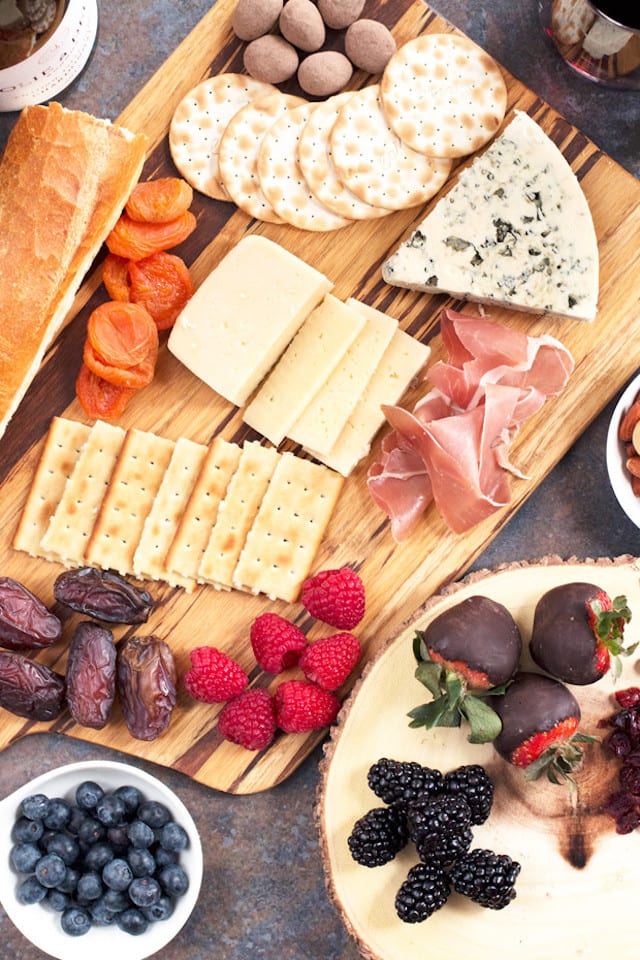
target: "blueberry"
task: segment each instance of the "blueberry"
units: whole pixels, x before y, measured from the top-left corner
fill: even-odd
[[[75,795],[75,800],[78,807],[86,811],[93,811],[98,802],[104,795],[104,790],[98,784],[93,781],[84,781],[77,787]]]
[[[116,855],[125,854],[129,848],[129,842],[126,825],[108,828],[106,832],[106,839],[109,844]]]
[[[79,841],[87,846],[92,845],[103,838],[105,834],[105,828],[99,821],[91,817],[86,817],[79,828],[77,836]]]
[[[159,846],[153,851],[158,869],[169,865],[179,863],[179,853],[176,851],[170,851],[160,846]]]
[[[91,926],[91,918],[89,912],[85,909],[81,907],[73,906],[64,911],[61,916],[61,925],[64,932],[72,936],[78,936],[86,934],[89,930]]]
[[[96,900],[101,897],[104,892],[103,885],[100,875],[94,872],[89,872],[81,875],[78,880],[76,889],[76,893],[79,898],[88,901]]]
[[[37,842],[42,836],[44,832],[44,827],[41,820],[36,820],[21,816],[16,821],[13,827],[12,834],[12,839],[18,843]]]
[[[78,859],[80,852],[79,846],[75,839],[67,833],[57,832],[52,835],[48,840],[46,844],[46,849],[48,853],[56,853],[64,862],[68,866],[72,865]]]
[[[67,869],[66,865],[60,856],[56,854],[47,854],[40,858],[35,868],[35,876],[42,885],[48,888],[53,888],[58,887],[64,880]]]
[[[189,884],[188,878],[183,868],[178,864],[173,864],[165,867],[160,871],[159,878],[160,883],[168,895],[179,896],[187,891]]]
[[[135,820],[127,827],[127,836],[131,845],[135,847],[148,847],[155,841],[155,834],[153,829],[146,823],[140,820]]]
[[[188,835],[182,826],[172,821],[162,827],[159,832],[158,837],[161,847],[170,851],[183,851],[188,845]]]
[[[102,898],[99,899],[114,913],[120,912],[130,906],[130,902],[126,892],[112,889],[107,889]]]
[[[121,891],[127,889],[133,878],[133,874],[127,861],[121,858],[115,858],[105,865],[102,872],[102,879],[105,885],[113,890]]]
[[[66,827],[71,819],[72,811],[71,805],[65,800],[61,798],[54,798],[50,800],[49,805],[44,821],[46,827],[53,830],[60,830]]]
[[[163,804],[158,801],[145,801],[139,805],[137,814],[138,818],[154,829],[159,829],[169,822],[172,818],[169,809]]]
[[[75,891],[80,874],[79,871],[72,867],[68,867],[64,879],[59,883],[57,885],[56,889],[64,893],[73,894]]]
[[[118,911],[111,908],[104,900],[104,898],[101,898],[89,907],[91,918],[95,924],[103,926],[112,924]]]
[[[134,935],[139,935],[145,932],[148,926],[148,922],[145,916],[140,910],[133,908],[129,908],[116,915],[116,923],[122,931]]]
[[[87,812],[76,806],[72,806],[72,814],[68,824],[67,825],[67,830],[72,834],[77,835],[83,823],[88,817]]]
[[[168,896],[161,896],[157,902],[148,907],[143,907],[142,911],[146,918],[151,922],[168,919],[173,914],[174,908],[174,903]]]
[[[19,843],[12,847],[10,853],[10,861],[11,865],[16,872],[23,873],[32,873],[43,854],[39,847],[34,843]]]
[[[95,816],[100,822],[107,827],[117,826],[121,824],[125,821],[126,813],[126,806],[123,798],[110,794],[104,796],[97,804],[95,810]]]
[[[47,902],[54,911],[61,912],[67,908],[71,904],[71,899],[68,893],[63,892],[58,889],[49,889],[46,898]]]
[[[49,798],[43,794],[36,794],[25,798],[22,802],[21,807],[23,815],[29,819],[38,820],[43,820],[47,814],[49,806]]]
[[[153,855],[148,848],[134,848],[129,851],[127,858],[132,871],[135,877],[140,877],[149,876],[153,874],[156,868],[156,861]]]
[[[37,880],[34,875],[30,875],[23,880],[16,888],[16,899],[20,904],[28,905],[40,902],[47,896],[47,889],[41,884]]]
[[[107,863],[114,858],[114,852],[112,848],[108,843],[100,841],[89,847],[85,853],[84,860],[84,864],[88,870],[100,872]]]
[[[130,816],[134,814],[142,801],[142,798],[139,790],[135,787],[131,785],[124,785],[119,787],[114,791],[114,795],[120,797],[124,802],[127,814]]]
[[[159,900],[162,895],[162,891],[158,882],[153,877],[141,877],[133,880],[128,889],[128,895],[133,904],[139,907],[150,907]]]

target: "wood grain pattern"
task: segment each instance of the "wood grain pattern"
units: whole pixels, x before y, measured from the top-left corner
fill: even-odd
[[[577,367],[564,394],[523,427],[513,447],[513,460],[531,479],[512,481],[512,504],[461,537],[448,532],[435,509],[430,509],[419,531],[401,547],[394,544],[384,517],[371,502],[365,487],[366,461],[349,478],[317,559],[316,569],[348,563],[360,571],[368,591],[368,610],[360,631],[367,659],[437,589],[461,575],[640,364],[640,342],[636,335],[640,290],[640,184],[515,78],[508,76],[508,111],[527,110],[565,153],[580,180],[591,207],[600,246],[601,276],[600,312],[593,325],[537,318],[504,310],[491,310],[491,316],[536,336],[546,331],[559,338],[573,353]],[[197,284],[246,232],[261,232],[331,277],[338,297],[356,296],[396,317],[407,332],[433,344],[433,360],[442,355],[437,320],[443,306],[463,304],[391,288],[381,280],[380,263],[424,216],[425,208],[402,211],[380,221],[357,223],[331,234],[309,234],[288,227],[256,223],[230,205],[198,196],[193,204],[199,228],[178,250],[191,265]],[[267,788],[285,778],[322,738],[324,734],[280,736],[266,753],[255,755],[221,741],[215,729],[216,708],[190,703],[182,692],[169,733],[152,744],[137,742],[128,735],[117,711],[105,731],[89,731],[73,725],[65,714],[53,727],[30,724],[3,712],[0,722],[0,747],[33,730],[53,729],[173,767],[217,789],[244,794]],[[0,570],[25,582],[47,602],[52,600],[52,582],[61,568],[12,551],[11,539],[51,417],[55,414],[86,420],[73,395],[90,310],[105,299],[97,264],[77,298],[68,323],[48,353],[41,370],[2,441],[0,473],[4,522],[0,542]],[[235,0],[219,0],[118,119],[128,127],[148,133],[152,144],[143,177],[174,174],[166,135],[172,111],[188,89],[209,73],[241,69],[242,46],[233,37],[229,23]],[[238,658],[257,684],[276,687],[278,680],[258,673],[249,646],[249,624],[257,614],[271,609],[298,620],[314,639],[329,631],[307,621],[301,607],[204,587],[191,596],[164,585],[152,586],[159,604],[146,628],[171,643],[180,672],[188,666],[188,649],[206,643],[218,645]],[[235,442],[256,438],[237,411],[183,369],[163,345],[154,383],[136,396],[120,422],[175,439],[182,435],[203,444],[217,434]],[[453,30],[419,0],[379,0],[375,13],[393,29],[399,44],[423,31],[438,32]],[[63,644],[40,658],[63,670],[66,653]],[[408,393],[406,403],[414,403],[425,387]],[[358,73],[351,85],[362,85],[370,79]]]

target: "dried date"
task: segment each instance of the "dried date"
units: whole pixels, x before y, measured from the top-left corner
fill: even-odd
[[[115,695],[116,673],[116,649],[112,632],[107,628],[89,621],[83,621],[77,625],[70,643],[66,672],[66,692],[67,704],[72,717],[80,725],[101,730],[107,723]]]
[[[0,650],[0,706],[19,716],[36,721],[47,721],[55,719],[62,711],[65,701],[65,678],[48,667],[21,654]]]
[[[168,645],[162,640],[154,636],[142,637],[133,636],[119,644],[117,655],[117,692],[126,726],[133,737],[143,740],[153,740],[162,734],[169,724],[176,701],[176,670],[173,655]]]
[[[39,649],[48,647],[61,638],[62,626],[60,619],[50,612],[43,602],[22,584],[13,578],[5,576],[0,578],[0,646],[11,650],[24,649]]]
[[[146,622],[153,605],[153,601],[149,593],[132,585],[122,577],[111,571],[105,571],[90,567],[85,567],[74,570],[68,570],[59,575],[54,583],[54,595],[57,601],[75,611],[102,621],[113,623],[140,624]]]

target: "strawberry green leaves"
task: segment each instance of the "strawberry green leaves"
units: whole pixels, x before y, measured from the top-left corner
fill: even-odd
[[[620,676],[622,669],[621,657],[630,655],[636,650],[638,643],[624,647],[624,630],[632,615],[625,596],[617,596],[612,600],[605,591],[600,591],[597,596],[586,603],[588,621],[597,644],[607,649],[611,659],[610,667],[612,674],[616,677]]]
[[[505,686],[470,692],[466,681],[453,669],[431,659],[422,634],[419,630],[414,637],[413,649],[418,665],[415,672],[416,677],[432,695],[432,701],[418,706],[409,711],[410,727],[459,727],[464,719],[471,729],[467,740],[472,743],[490,743],[500,732],[501,722],[495,710],[486,702],[487,698],[504,692]]]

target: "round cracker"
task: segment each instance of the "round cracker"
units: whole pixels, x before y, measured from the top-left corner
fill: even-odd
[[[219,149],[219,174],[224,187],[235,204],[250,216],[263,221],[278,223],[283,222],[267,199],[262,189],[258,173],[258,155],[264,136],[273,124],[289,110],[306,102],[303,98],[277,92],[257,99],[241,108],[230,120],[221,138]]]
[[[215,199],[225,200],[229,198],[219,178],[218,154],[219,142],[228,122],[238,110],[255,98],[278,91],[274,86],[241,74],[225,73],[207,79],[199,83],[184,96],[174,112],[169,129],[169,145],[174,164],[183,177],[196,190]]]
[[[504,117],[506,106],[506,85],[499,66],[488,54],[467,38],[450,34],[421,35],[405,44],[389,60],[380,82],[380,96],[382,107],[391,127],[401,140],[415,150],[431,156],[451,158],[464,156],[477,150],[495,135]]]
[[[451,170],[451,161],[426,156],[413,150],[399,139],[389,125],[380,105],[379,96],[379,85],[375,84],[357,91],[343,104],[330,134],[331,155],[339,177],[353,193],[366,203],[392,210],[404,209],[427,201],[443,186]]]
[[[297,152],[300,135],[314,107],[314,103],[306,103],[287,112],[271,126],[265,135],[258,156],[258,175],[265,195],[278,215],[286,222],[301,229],[313,231],[333,231],[354,222],[336,214],[318,200],[310,189],[297,161]]]
[[[365,203],[350,190],[339,177],[332,159],[329,139],[332,128],[338,117],[341,108],[352,95],[350,91],[332,96],[324,102],[316,103],[301,133],[298,148],[298,162],[309,187],[318,200],[335,213],[346,218],[361,220],[376,218],[386,215],[393,211]]]

